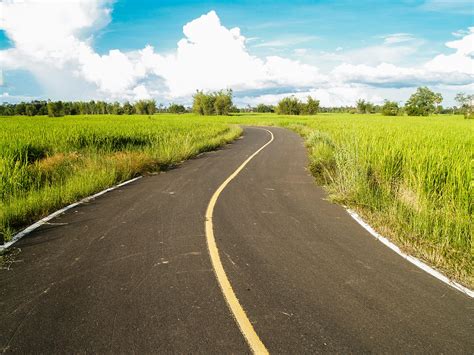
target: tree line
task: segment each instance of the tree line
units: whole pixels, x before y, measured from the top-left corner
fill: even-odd
[[[434,113],[441,114],[462,114],[467,118],[474,118],[474,94],[458,93],[455,98],[459,106],[444,109],[441,105],[443,99],[441,94],[432,91],[426,87],[419,87],[403,106],[397,102],[386,100],[383,105],[376,105],[363,99],[359,99],[354,106],[328,107],[320,107],[320,101],[308,96],[305,103],[294,96],[285,97],[275,105],[259,104],[255,107],[249,106],[239,109],[233,103],[233,90],[224,90],[212,92],[197,91],[193,97],[193,107],[186,107],[182,104],[172,103],[167,107],[161,104],[157,107],[155,100],[140,100],[134,103],[126,102],[122,103],[116,102],[111,103],[103,101],[74,102],[62,101],[37,101],[14,103],[5,103],[0,106],[0,116],[22,115],[26,116],[47,115],[53,117],[68,115],[107,114],[121,115],[144,114],[151,115],[157,112],[178,114],[192,112],[201,115],[228,115],[232,113],[241,112],[275,113],[285,115],[314,115],[319,112],[328,113],[357,113],[362,114],[379,113],[386,116],[397,116],[406,114],[410,116],[427,116]]]
[[[128,115],[135,114],[153,114],[157,111],[156,102],[153,100],[140,100],[132,104],[128,102],[121,103],[117,102],[110,103],[103,101],[92,101],[87,102],[47,101],[40,101],[22,102],[14,104],[6,103],[0,105],[0,115],[4,116],[19,115],[30,116],[43,115],[47,115],[51,117],[58,117],[66,115],[109,114],[119,115],[124,114]]]

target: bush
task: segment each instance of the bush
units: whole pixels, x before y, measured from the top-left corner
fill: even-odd
[[[382,107],[381,111],[382,115],[387,116],[396,116],[400,114],[401,110],[398,103],[394,101],[391,101],[385,100],[384,104]]]
[[[229,115],[234,109],[232,99],[232,90],[220,91],[216,92],[206,93],[198,90],[193,97],[193,112],[200,115]]]
[[[53,117],[57,117],[64,116],[64,106],[62,102],[60,101],[55,102],[49,101],[47,104],[47,106],[48,116]]]
[[[301,101],[297,98],[293,96],[289,97],[284,98],[278,102],[276,109],[277,114],[292,115],[299,115],[301,112],[302,105]]]
[[[155,113],[156,111],[156,104],[155,100],[140,100],[135,103],[134,107],[137,114],[144,114],[151,115]]]
[[[460,106],[461,111],[466,119],[474,119],[474,94],[469,95],[464,93],[458,93],[455,98],[455,100],[459,103],[461,107]]]
[[[169,106],[168,111],[169,113],[173,113],[177,114],[184,113],[186,112],[186,108],[182,105],[173,103]]]
[[[306,115],[315,115],[317,114],[319,110],[319,106],[320,102],[319,100],[315,100],[310,96],[308,96],[307,99],[307,103],[302,105],[302,113]]]
[[[356,103],[357,109],[357,113],[362,114],[373,113],[377,110],[378,106],[376,107],[373,103],[366,101],[362,99],[359,99]]]
[[[258,104],[255,110],[260,113],[271,113],[275,111],[275,110],[274,106],[270,105],[260,104]]]
[[[315,115],[319,110],[319,100],[315,100],[310,96],[308,96],[306,104],[302,102],[297,98],[293,96],[284,98],[278,102],[276,109],[277,114],[294,115],[306,114],[307,115]]]

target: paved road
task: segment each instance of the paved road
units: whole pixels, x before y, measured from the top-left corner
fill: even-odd
[[[246,128],[243,138],[221,150],[206,154],[164,174],[147,177],[109,193],[85,205],[80,206],[53,220],[16,244],[22,251],[12,270],[0,270],[0,350],[20,353],[33,352],[190,353],[246,353],[250,351],[222,295],[209,258],[204,227],[204,215],[211,196],[224,180],[249,156],[269,140],[269,133],[259,128]],[[306,170],[306,153],[301,139],[295,133],[271,127],[275,140],[252,160],[221,194],[214,210],[214,232],[225,271],[257,334],[271,353],[338,352],[379,352],[472,353],[474,349],[474,302],[468,297],[433,278],[407,262],[374,239],[339,206],[329,203]]]

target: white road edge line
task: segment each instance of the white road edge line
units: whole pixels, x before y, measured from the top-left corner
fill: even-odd
[[[205,233],[209,254],[215,275],[222,292],[225,300],[242,334],[246,340],[251,350],[255,354],[268,354],[268,351],[254,329],[238,299],[226,274],[220,257],[214,234],[213,223],[213,214],[214,208],[220,195],[225,188],[244,168],[252,159],[274,140],[274,136],[272,132],[266,129],[258,128],[270,132],[271,139],[262,146],[244,161],[217,189],[212,196],[207,207],[205,217]]]
[[[84,198],[61,209],[56,211],[24,229],[13,237],[12,240],[0,246],[0,253],[10,247],[22,238],[50,220],[79,205],[90,201],[106,193],[128,184],[133,182],[143,177],[138,175],[138,177],[131,179],[101,191],[93,195]]]
[[[444,283],[462,292],[468,296],[474,299],[474,292],[468,288],[456,282],[451,280],[446,276],[418,259],[401,251],[400,248],[378,233],[358,215],[355,211],[346,208],[346,210],[352,218],[356,221],[374,237],[379,241],[399,255],[408,261],[416,266],[439,280]]]

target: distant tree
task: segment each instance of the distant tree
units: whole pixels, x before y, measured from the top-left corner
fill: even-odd
[[[373,113],[376,111],[376,107],[373,103],[366,101],[363,99],[359,99],[356,103],[357,113],[364,114],[369,113]]]
[[[228,90],[224,91],[219,91],[213,94],[215,98],[214,103],[214,110],[217,115],[228,115],[233,105],[232,98],[232,90]]]
[[[64,116],[64,107],[62,101],[58,101],[54,102],[53,101],[49,101],[47,104],[47,106],[48,116],[53,117],[57,117]]]
[[[391,101],[385,100],[381,110],[382,115],[387,116],[396,116],[400,114],[401,110],[398,103],[394,101]]]
[[[146,114],[146,101],[144,100],[139,100],[134,104],[135,112],[138,114]]]
[[[135,103],[134,107],[137,114],[146,114],[151,115],[155,113],[156,111],[156,104],[155,100],[140,100]]]
[[[266,105],[262,103],[260,105],[259,103],[255,109],[256,112],[263,113],[270,113],[275,111],[275,110],[274,106],[270,105]]]
[[[310,95],[309,97],[308,95],[306,104],[303,104],[302,107],[302,113],[306,115],[314,115],[318,114],[320,101],[318,100],[313,99]]]
[[[124,111],[122,107],[119,102],[114,102],[111,106],[111,114],[117,115],[121,115],[125,112]]]
[[[129,115],[134,114],[135,112],[134,106],[132,106],[127,100],[123,105],[123,110],[124,114]]]
[[[232,94],[231,90],[222,91],[207,93],[198,90],[193,97],[193,104],[192,111],[197,114],[202,115],[228,115],[233,109]]]
[[[168,112],[170,113],[179,114],[184,113],[186,112],[186,108],[182,105],[181,104],[177,104],[173,103],[174,104],[170,104],[170,105],[168,108]]]
[[[279,101],[276,107],[276,113],[282,115],[298,115],[301,113],[302,109],[302,104],[300,100],[294,96],[290,96],[292,97],[286,97]]]
[[[154,100],[147,100],[146,111],[148,115],[153,115],[156,111],[156,101]]]
[[[32,103],[27,103],[26,106],[25,110],[25,114],[29,116],[35,116],[37,114],[37,110],[35,105]]]
[[[455,98],[455,100],[459,103],[460,107],[460,109],[466,119],[474,119],[474,94],[472,94],[458,93]]]
[[[193,104],[192,108],[193,112],[200,115],[204,115],[204,111],[203,107],[205,94],[201,91],[197,90],[195,94],[193,96]]]
[[[21,103],[16,104],[15,109],[14,107],[15,115],[26,115],[26,104],[23,102],[19,102]]]
[[[442,101],[442,97],[440,93],[436,93],[432,91],[426,87],[419,87],[415,93],[409,98],[405,105],[405,110],[409,116],[427,116],[437,111],[437,107]]]

